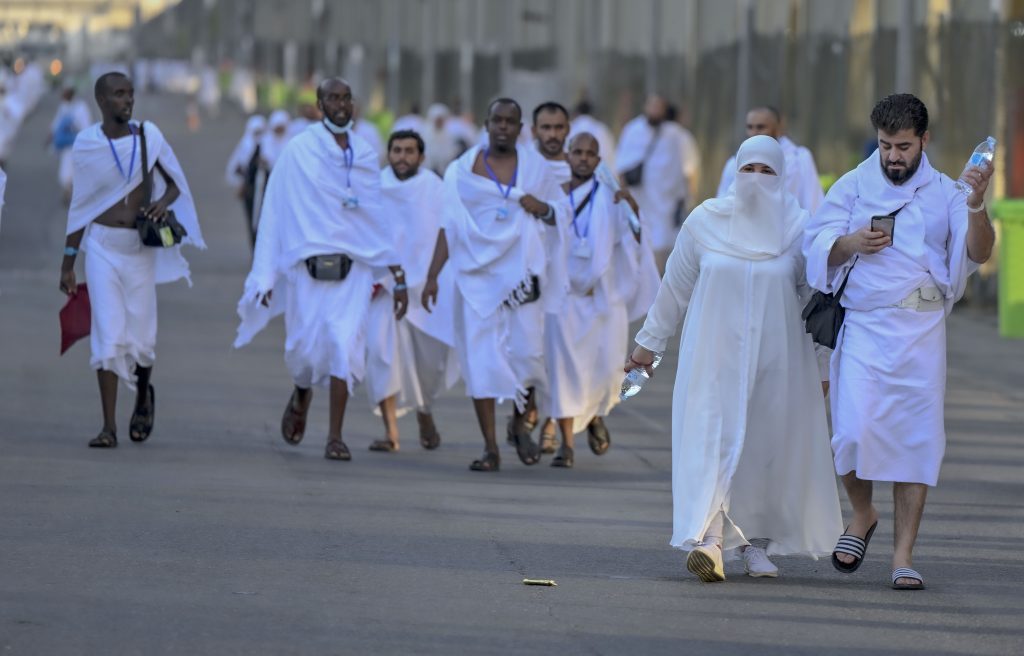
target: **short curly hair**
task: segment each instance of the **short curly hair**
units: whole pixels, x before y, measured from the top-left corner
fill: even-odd
[[[894,134],[908,128],[913,129],[916,136],[921,137],[928,128],[929,121],[927,108],[921,100],[912,94],[904,93],[889,95],[879,101],[872,110],[870,119],[874,128],[890,134]]]

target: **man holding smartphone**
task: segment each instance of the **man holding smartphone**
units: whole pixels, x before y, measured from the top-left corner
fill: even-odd
[[[837,473],[842,477],[854,514],[831,559],[836,570],[849,574],[860,567],[879,518],[872,501],[873,481],[893,481],[895,545],[891,583],[895,589],[923,589],[924,578],[912,568],[912,556],[928,488],[937,483],[945,446],[943,410],[946,372],[945,318],[965,289],[968,276],[990,257],[995,236],[983,202],[992,172],[991,164],[965,173],[973,191],[966,197],[957,191],[951,178],[932,168],[924,152],[929,140],[927,108],[912,94],[895,94],[880,100],[870,117],[877,134],[878,150],[831,187],[823,205],[806,227],[804,247],[809,285],[824,292],[835,292],[849,275],[841,302],[847,313],[831,362],[832,445]]]

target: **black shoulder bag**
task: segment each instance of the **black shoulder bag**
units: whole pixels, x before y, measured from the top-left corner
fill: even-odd
[[[840,302],[851,272],[856,263],[855,259],[839,288],[834,294],[819,291],[815,292],[803,310],[802,317],[805,323],[806,332],[810,334],[815,343],[834,349],[837,341],[838,335],[845,317],[845,309]]]
[[[644,170],[645,161],[649,158],[657,142],[660,130],[660,126],[655,128],[650,142],[641,161],[638,164],[622,173],[622,178],[626,185],[630,187],[638,186],[642,183]]]
[[[162,220],[151,220],[141,212],[136,217],[136,227],[143,245],[150,247],[171,247],[180,243],[187,233],[183,226],[177,221],[173,211],[169,210]],[[139,135],[141,143],[141,162],[143,177],[142,185],[143,189],[143,208],[148,207],[152,202],[153,185],[152,174],[148,166],[147,147],[143,124],[140,122]]]

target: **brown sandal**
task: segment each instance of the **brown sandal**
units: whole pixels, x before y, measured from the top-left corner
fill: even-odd
[[[308,405],[305,413],[296,409],[296,405],[298,393],[297,387],[293,392],[283,414],[281,422],[281,433],[284,440],[291,445],[297,445],[303,440],[308,410]]]
[[[112,431],[102,430],[99,435],[88,443],[88,446],[94,448],[113,448],[117,446],[117,437]]]
[[[376,440],[371,443],[368,450],[375,452],[384,452],[393,453],[399,451],[399,444],[386,439],[382,440]]]
[[[325,450],[324,458],[331,460],[347,461],[351,460],[351,454],[348,448],[342,440],[337,439],[328,441]]]

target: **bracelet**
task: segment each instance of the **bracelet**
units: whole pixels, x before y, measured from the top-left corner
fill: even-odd
[[[77,255],[80,250],[76,248],[71,246],[65,246],[64,251],[64,255],[68,257],[73,257]]]
[[[984,211],[986,208],[985,202],[983,200],[977,208],[973,208],[968,205],[967,206],[968,213],[971,214],[978,213]]]
[[[554,209],[552,205],[548,203],[548,209],[543,216],[539,217],[541,220],[548,221],[552,220],[554,216]]]
[[[394,291],[396,292],[403,291],[407,290],[407,287],[406,283],[402,282],[398,282],[394,287]]]

